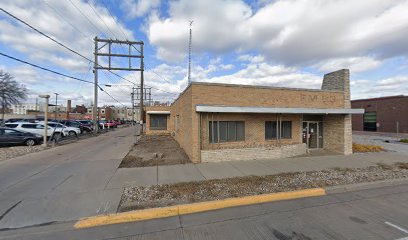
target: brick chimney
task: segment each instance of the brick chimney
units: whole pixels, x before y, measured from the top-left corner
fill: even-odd
[[[351,108],[350,97],[350,74],[349,69],[342,69],[337,71],[325,74],[324,77],[321,89],[324,90],[332,90],[343,91],[344,93],[344,107],[347,108]]]
[[[71,100],[67,100],[67,105],[66,118],[69,119],[69,115],[71,111]]]

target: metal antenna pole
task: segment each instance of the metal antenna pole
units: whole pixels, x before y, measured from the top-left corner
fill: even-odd
[[[192,83],[191,82],[191,57],[192,41],[192,27],[191,29],[193,22],[194,21],[190,21],[190,27],[189,44],[189,55],[188,76],[188,84]]]

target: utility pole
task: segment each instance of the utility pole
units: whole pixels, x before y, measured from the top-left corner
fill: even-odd
[[[134,117],[135,111],[134,107],[135,107],[134,103],[134,99],[135,89],[136,88],[132,87],[131,99],[132,107],[132,126],[134,126],[134,119],[135,121]]]
[[[141,45],[141,56],[140,60],[141,76],[140,88],[141,90],[140,107],[140,124],[142,124],[142,128],[141,132],[143,133],[143,128],[144,112],[144,108],[143,110],[144,104],[144,100],[143,95],[144,91],[144,62],[143,49],[143,45]]]
[[[94,102],[92,113],[92,117],[94,126],[94,133],[98,133],[99,128],[98,119],[97,121],[98,113],[98,54],[98,39],[96,36],[94,39],[95,46],[94,57]]]
[[[98,88],[97,69],[113,71],[111,70],[126,71],[141,71],[141,76],[140,85],[143,86],[144,82],[144,58],[143,51],[144,41],[124,41],[116,39],[103,39],[95,37],[95,59],[94,63],[95,83],[95,88],[94,111],[97,106],[97,94]],[[128,58],[128,66],[113,66],[112,58]],[[128,45],[128,54],[118,53],[114,53],[115,48],[112,47],[116,45]],[[132,67],[132,58],[140,58],[140,67]],[[107,61],[101,61],[106,62],[109,66],[101,66],[98,62],[98,57],[105,57]],[[143,123],[143,98],[140,102],[141,123]],[[132,53],[132,48],[139,52],[136,54]],[[95,123],[95,130],[99,126]],[[107,47],[108,51],[102,51],[102,49],[106,49]],[[132,100],[132,108],[134,108],[134,103]],[[92,118],[96,119],[95,114]],[[98,43],[101,43],[101,46],[98,46]]]
[[[39,95],[40,98],[44,98],[46,102],[45,104],[44,119],[44,129],[43,142],[43,146],[47,146],[47,138],[48,132],[47,134],[48,126],[48,108],[50,95]]]
[[[190,21],[190,27],[189,44],[189,57],[188,62],[189,60],[188,67],[188,84],[192,83],[191,82],[191,57],[192,41],[192,27],[191,29],[193,22],[194,21]]]
[[[57,119],[58,111],[57,104],[58,106],[57,98],[59,94],[58,93],[54,93],[56,98],[55,101],[55,122]]]

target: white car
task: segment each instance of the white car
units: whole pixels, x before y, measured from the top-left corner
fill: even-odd
[[[19,122],[15,122],[13,123],[6,123],[5,126],[9,128],[11,128],[22,131],[28,132],[39,135],[44,136],[44,125],[43,123],[39,123]],[[65,132],[62,132],[64,129],[57,128],[55,129],[49,126],[48,127],[47,133],[47,137],[58,138],[56,137],[63,136]],[[66,134],[68,134],[68,129],[67,132]]]
[[[68,127],[60,123],[54,122],[48,122],[48,126],[49,126],[54,129],[58,132],[62,132],[63,136],[76,136],[80,134],[81,132],[79,128],[73,127]],[[44,122],[40,122],[38,123],[44,124]]]

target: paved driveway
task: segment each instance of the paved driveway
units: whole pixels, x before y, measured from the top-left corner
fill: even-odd
[[[408,134],[401,134],[397,135],[392,133],[385,133],[365,132],[353,132],[353,142],[362,144],[377,145],[381,146],[386,149],[392,151],[408,155],[408,144],[406,143],[402,143],[398,142],[399,139],[404,138],[408,138]]]
[[[0,162],[0,229],[11,228],[17,228],[42,224],[47,224],[59,221],[68,221],[91,215],[115,212],[120,200],[122,189],[118,188],[105,189],[122,159],[128,152],[135,141],[136,127],[118,129],[98,137],[81,140],[75,143],[28,155]]]

